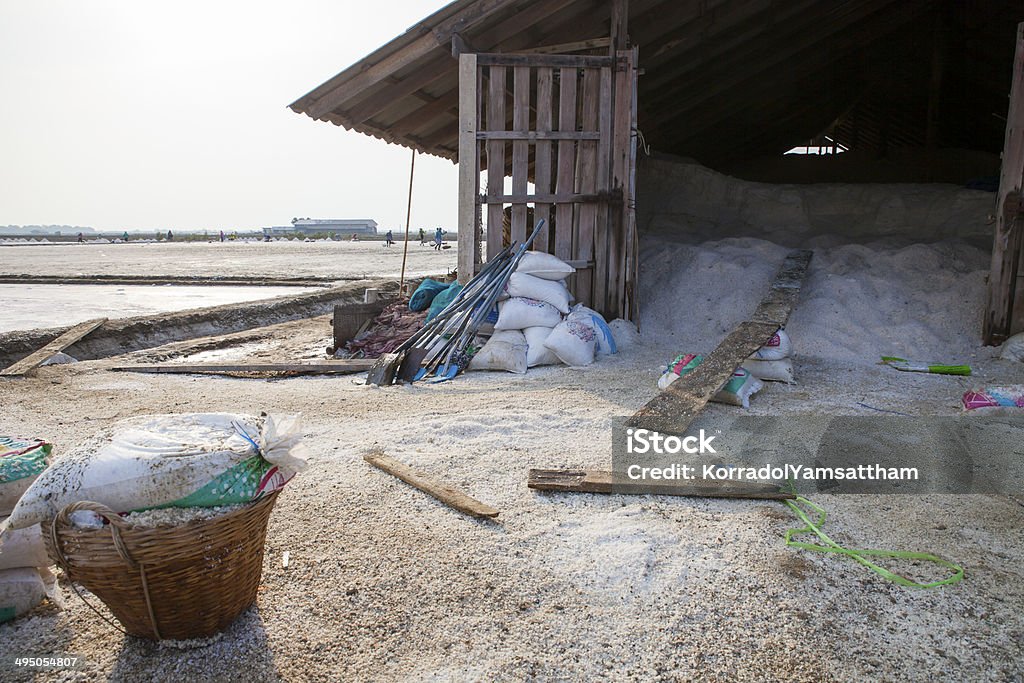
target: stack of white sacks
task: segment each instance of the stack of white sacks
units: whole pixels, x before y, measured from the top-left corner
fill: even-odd
[[[6,529],[5,521],[24,491],[38,476],[39,472],[13,467],[0,468],[0,559],[0,622],[8,621],[30,610],[47,597],[60,605],[60,598],[54,574],[48,569],[51,564],[45,548],[40,523],[18,530]],[[18,457],[16,452],[11,458]],[[40,449],[45,445],[40,442]]]
[[[564,281],[575,272],[574,268],[551,254],[531,251],[526,253],[508,282],[503,299],[498,304],[498,316],[492,336],[473,357],[469,366],[469,370],[501,370],[523,374],[531,367],[562,363],[572,366],[589,366],[598,356],[617,352],[609,325],[599,313],[580,304],[572,306],[573,298]]]
[[[794,375],[792,362],[790,358],[792,347],[790,338],[784,329],[780,329],[769,341],[743,363],[742,367],[746,368],[753,376],[761,380],[794,383]]]

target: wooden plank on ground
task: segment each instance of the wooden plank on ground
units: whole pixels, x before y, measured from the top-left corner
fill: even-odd
[[[0,372],[0,376],[22,376],[33,370],[51,357],[76,343],[106,322],[107,318],[98,318],[81,323],[68,330],[42,348],[13,364]]]
[[[698,483],[674,483],[666,482],[639,484],[623,476],[609,471],[584,470],[530,469],[528,475],[528,487],[537,490],[564,492],[643,494],[697,497],[762,499],[782,500],[796,498],[795,494],[782,491],[776,485],[745,482]]]
[[[412,468],[378,451],[364,456],[364,460],[374,466],[397,477],[405,482],[453,508],[471,516],[483,518],[493,518],[500,514],[498,510],[475,499],[452,487]]]
[[[353,374],[370,370],[378,360],[374,359],[341,359],[332,361],[308,363],[237,363],[233,364],[223,363],[173,364],[168,363],[154,364],[145,364],[118,366],[110,369],[117,371],[164,374],[223,373],[255,372],[260,373],[323,374]]]
[[[788,254],[769,291],[756,310],[752,320],[740,323],[696,369],[680,378],[652,399],[627,421],[626,426],[682,435],[711,399],[730,378],[737,367],[748,357],[769,340],[779,328],[785,324],[795,303],[811,257],[811,251],[801,250]]]

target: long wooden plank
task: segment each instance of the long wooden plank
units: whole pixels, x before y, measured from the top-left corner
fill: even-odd
[[[785,258],[769,290],[750,319],[755,322],[773,323],[780,327],[784,326],[797,300],[804,279],[806,275],[813,252],[809,250],[800,250],[789,253]]]
[[[530,97],[531,75],[529,66],[520,66],[513,69],[513,129],[518,133],[529,133],[530,117]],[[529,139],[517,139],[512,142],[512,193],[517,194],[525,194],[528,189],[529,165]],[[523,243],[527,236],[527,208],[525,204],[514,204],[511,209],[511,243]]]
[[[537,134],[542,136],[552,132],[553,124],[553,72],[551,68],[542,67],[537,69],[537,89],[536,122]],[[551,193],[552,165],[552,143],[540,137],[535,147],[535,194],[542,195]],[[551,204],[535,198],[534,222],[545,220],[545,226],[534,241],[533,250],[544,252],[549,250],[549,235],[551,231]]]
[[[613,61],[611,57],[594,56],[526,54],[479,53],[478,58],[480,65],[516,67],[522,66],[547,67],[566,69],[587,68],[599,68],[611,65]]]
[[[811,255],[810,251],[796,251],[787,256],[768,293],[763,299],[751,320],[739,324],[696,369],[680,378],[652,399],[627,421],[627,426],[683,435],[692,422],[712,398],[731,377],[736,368],[770,339],[787,320],[798,295],[800,286],[806,274]]]
[[[599,125],[600,91],[601,72],[597,69],[586,69],[583,74],[580,113],[581,127],[587,131],[593,131],[591,141],[580,141],[577,146],[577,190],[581,193],[596,193],[598,189],[598,165],[597,158],[600,134],[597,130]],[[575,233],[573,258],[577,260],[593,260],[594,254],[595,232],[598,208],[595,203],[585,203],[577,208],[575,219]],[[593,305],[593,272],[580,272],[570,278],[570,289],[575,295],[578,301],[589,307]]]
[[[459,59],[459,176],[458,223],[458,280],[464,284],[474,276],[479,252],[479,231],[477,223],[477,197],[479,193],[479,154],[476,136],[478,121],[478,72],[475,53],[465,53]]]
[[[561,68],[559,74],[559,113],[558,130],[563,131],[576,131],[577,72],[576,68]],[[559,202],[555,206],[554,255],[563,260],[572,259],[572,244],[573,204]],[[556,194],[575,193],[574,171],[575,167],[575,144],[571,141],[563,140],[558,143]]]
[[[477,500],[458,490],[388,456],[382,452],[374,452],[364,456],[364,460],[375,467],[395,476],[405,482],[453,508],[471,516],[482,518],[494,518],[499,514],[499,510]]]
[[[782,491],[775,485],[744,482],[696,483],[675,483],[663,482],[639,484],[611,471],[585,470],[529,469],[527,487],[536,490],[566,492],[667,495],[691,497],[734,498],[780,500],[796,498],[795,494]]]
[[[599,192],[607,192],[611,190],[612,118],[612,99],[613,93],[612,68],[606,67],[601,70],[598,128],[600,133],[598,148],[597,188]],[[612,212],[617,208],[606,204],[597,206],[597,226],[595,232],[594,254],[595,270],[592,289],[593,305],[599,309],[603,307],[607,299],[608,273],[608,242],[610,233]]]
[[[608,192],[584,194],[571,193],[537,194],[507,194],[493,195],[489,193],[481,197],[481,201],[488,204],[499,203],[527,203],[538,202],[561,203],[584,203],[621,202],[621,194],[613,192]]]
[[[110,368],[115,371],[135,372],[157,374],[229,373],[242,372],[309,374],[352,374],[371,370],[377,359],[344,359],[326,362],[306,363],[210,363],[188,364],[144,364],[120,366]]]
[[[601,135],[595,131],[548,131],[544,132],[523,130],[514,130],[510,131],[478,131],[477,136],[478,140],[500,140],[533,142],[570,140],[579,141],[597,141]],[[519,72],[525,67],[517,67],[515,71]]]
[[[53,340],[45,346],[13,364],[0,372],[0,376],[7,376],[11,377],[22,376],[30,372],[51,357],[76,343],[106,322],[107,318],[98,318],[81,323],[73,327]]]
[[[487,130],[496,132],[504,130],[506,123],[506,68],[493,66],[488,69]],[[487,193],[491,194],[504,192],[505,163],[505,142],[501,140],[494,140],[486,142],[487,163]],[[500,204],[487,207],[487,256],[488,260],[503,248],[503,208]]]

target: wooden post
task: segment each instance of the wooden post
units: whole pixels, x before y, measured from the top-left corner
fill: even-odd
[[[479,227],[477,223],[477,200],[479,192],[479,157],[477,140],[478,90],[477,58],[475,53],[464,53],[459,56],[459,196],[458,219],[458,280],[464,284],[474,276],[480,245]]]
[[[1024,22],[1018,25],[1016,49],[1010,95],[999,189],[997,196],[995,232],[991,268],[989,276],[986,309],[983,325],[983,340],[986,345],[1000,344],[1009,336],[1024,329],[1024,236],[1024,216],[1021,205],[1022,188],[1024,184]]]
[[[611,9],[610,28],[610,34],[611,38],[609,50],[609,55],[614,57],[618,51],[627,49],[628,45],[628,30],[629,0],[613,0]]]

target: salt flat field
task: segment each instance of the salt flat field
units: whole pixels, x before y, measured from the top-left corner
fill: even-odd
[[[298,287],[199,286],[163,285],[121,285],[0,284],[0,303],[3,313],[0,317],[0,332],[64,326],[100,317],[119,318],[170,312],[298,294],[311,289]]]
[[[279,242],[77,244],[35,244],[0,247],[0,276],[49,276],[72,277],[92,276],[171,277],[248,277],[260,279],[311,277],[342,280],[366,277],[399,277],[402,265],[402,243],[386,248],[382,242]],[[26,283],[0,284],[0,332],[66,325],[97,317],[122,318],[299,294],[310,289],[301,287],[231,286],[46,284]],[[418,240],[409,245],[405,274],[410,277],[445,273],[456,267],[456,248],[438,251],[428,246],[420,246]]]
[[[295,277],[357,278],[366,277],[399,277],[402,265],[402,242],[386,248],[381,241],[346,242],[302,242],[298,241],[260,242],[200,242],[95,244],[91,243],[31,244],[0,247],[0,275],[40,275],[63,276],[101,275],[218,277],[223,276],[266,278]],[[457,259],[454,240],[446,243],[452,248],[437,251],[414,240],[409,246],[406,273],[410,275],[441,274],[455,268]]]

